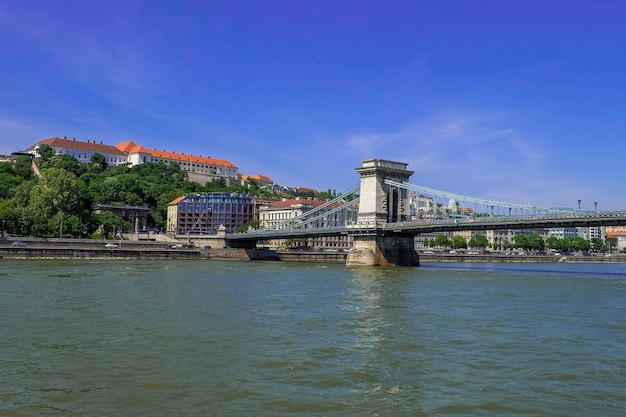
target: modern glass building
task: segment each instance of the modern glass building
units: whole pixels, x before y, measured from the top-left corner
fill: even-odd
[[[214,192],[180,197],[168,204],[168,225],[167,230],[178,235],[187,235],[216,234],[220,225],[224,226],[227,233],[233,233],[238,227],[248,224],[254,217],[254,206],[252,197],[244,194],[234,193]]]

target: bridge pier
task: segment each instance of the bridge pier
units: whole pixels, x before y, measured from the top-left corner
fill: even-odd
[[[413,236],[405,236],[383,231],[383,227],[388,223],[408,220],[410,212],[407,190],[387,185],[384,180],[392,180],[398,182],[407,182],[414,172],[406,169],[408,164],[394,161],[377,159],[363,160],[363,167],[355,169],[361,176],[360,189],[360,203],[357,218],[357,226],[364,226],[371,229],[365,232],[355,232],[354,237],[353,249],[349,252],[346,263],[350,266],[357,265],[368,266],[383,265],[406,266],[419,266],[419,259],[414,247],[414,241]]]
[[[346,266],[419,266],[419,257],[415,249],[413,237],[386,235],[383,233],[374,233],[367,235],[362,235],[354,236],[353,247],[348,254],[346,260]]]

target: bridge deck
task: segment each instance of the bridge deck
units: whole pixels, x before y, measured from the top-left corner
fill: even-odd
[[[300,228],[294,226],[276,229],[263,229],[242,233],[229,235],[226,239],[239,240],[260,240],[304,237],[333,236],[345,234],[354,234],[352,235],[375,233],[391,234],[408,236],[423,233],[451,232],[455,231],[474,230],[529,229],[546,228],[579,227],[614,226],[626,225],[626,212],[601,212],[590,214],[576,214],[537,216],[501,217],[490,217],[442,219],[428,219],[408,222],[388,223],[378,226],[372,223],[358,223],[337,227],[308,227],[304,226]]]

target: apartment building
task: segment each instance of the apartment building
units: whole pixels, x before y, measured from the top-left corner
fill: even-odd
[[[284,198],[278,201],[259,207],[259,220],[261,227],[270,227],[279,223],[301,215],[324,204],[326,202],[319,200],[313,200],[296,198],[292,200]]]
[[[573,238],[578,237],[578,228],[572,227],[563,227],[561,228],[550,228],[549,230],[548,237],[555,237],[559,239],[569,238]]]
[[[252,197],[238,193],[215,192],[197,194],[179,197],[168,204],[167,217],[167,232],[176,235],[212,235],[217,234],[218,228],[223,225],[227,234],[231,233],[241,226],[247,225],[254,217],[254,203]]]

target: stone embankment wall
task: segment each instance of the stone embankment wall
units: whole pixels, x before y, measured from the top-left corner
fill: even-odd
[[[39,247],[20,247],[10,248],[0,247],[0,258],[21,259],[74,259],[78,258],[85,259],[200,259],[199,251],[195,250],[146,249],[128,248],[103,249],[79,248]]]
[[[336,263],[345,263],[346,256],[346,252],[324,252],[302,251],[278,251],[259,249],[249,249],[225,248],[221,249],[202,250],[200,256],[204,259],[227,259],[250,260],[275,261],[288,261]]]
[[[166,244],[154,242],[114,241],[104,240],[68,239],[36,239],[32,238],[20,240],[15,238],[9,239],[0,239],[0,258],[25,259],[63,259],[80,258],[109,259],[113,258],[120,259],[200,259],[200,250],[193,248],[169,248]],[[113,244],[118,247],[106,247],[107,244]]]
[[[70,259],[74,258],[97,259],[179,259],[199,260],[222,259],[302,262],[346,263],[347,252],[289,251],[277,251],[258,249],[249,249],[227,248],[222,249],[172,248],[169,243],[146,241],[117,241],[74,239],[36,239],[0,238],[0,258],[25,259]],[[423,254],[419,255],[420,262],[462,262],[555,263],[559,262],[578,263],[626,263],[626,254],[578,256],[563,256],[545,255],[541,256],[525,255],[494,255],[484,254],[478,255],[456,254]],[[114,243],[118,247],[110,248],[104,247],[108,243]]]
[[[346,254],[341,252],[277,251],[254,249],[227,248],[219,249],[206,249],[178,247],[172,247],[171,242],[167,243],[147,241],[124,241],[73,239],[43,239],[31,238],[19,239],[15,238],[5,239],[0,238],[0,258],[21,259],[156,259],[196,259],[200,260],[219,259],[281,261],[332,262],[345,262]],[[106,247],[107,244],[114,244],[118,247]]]
[[[561,262],[576,263],[622,263],[626,262],[626,254],[613,254],[609,257],[604,255],[578,256],[569,255],[565,256],[543,255],[491,255],[487,254],[479,255],[449,254],[419,254],[420,262],[484,262],[493,263],[497,262],[514,263],[557,263]]]

